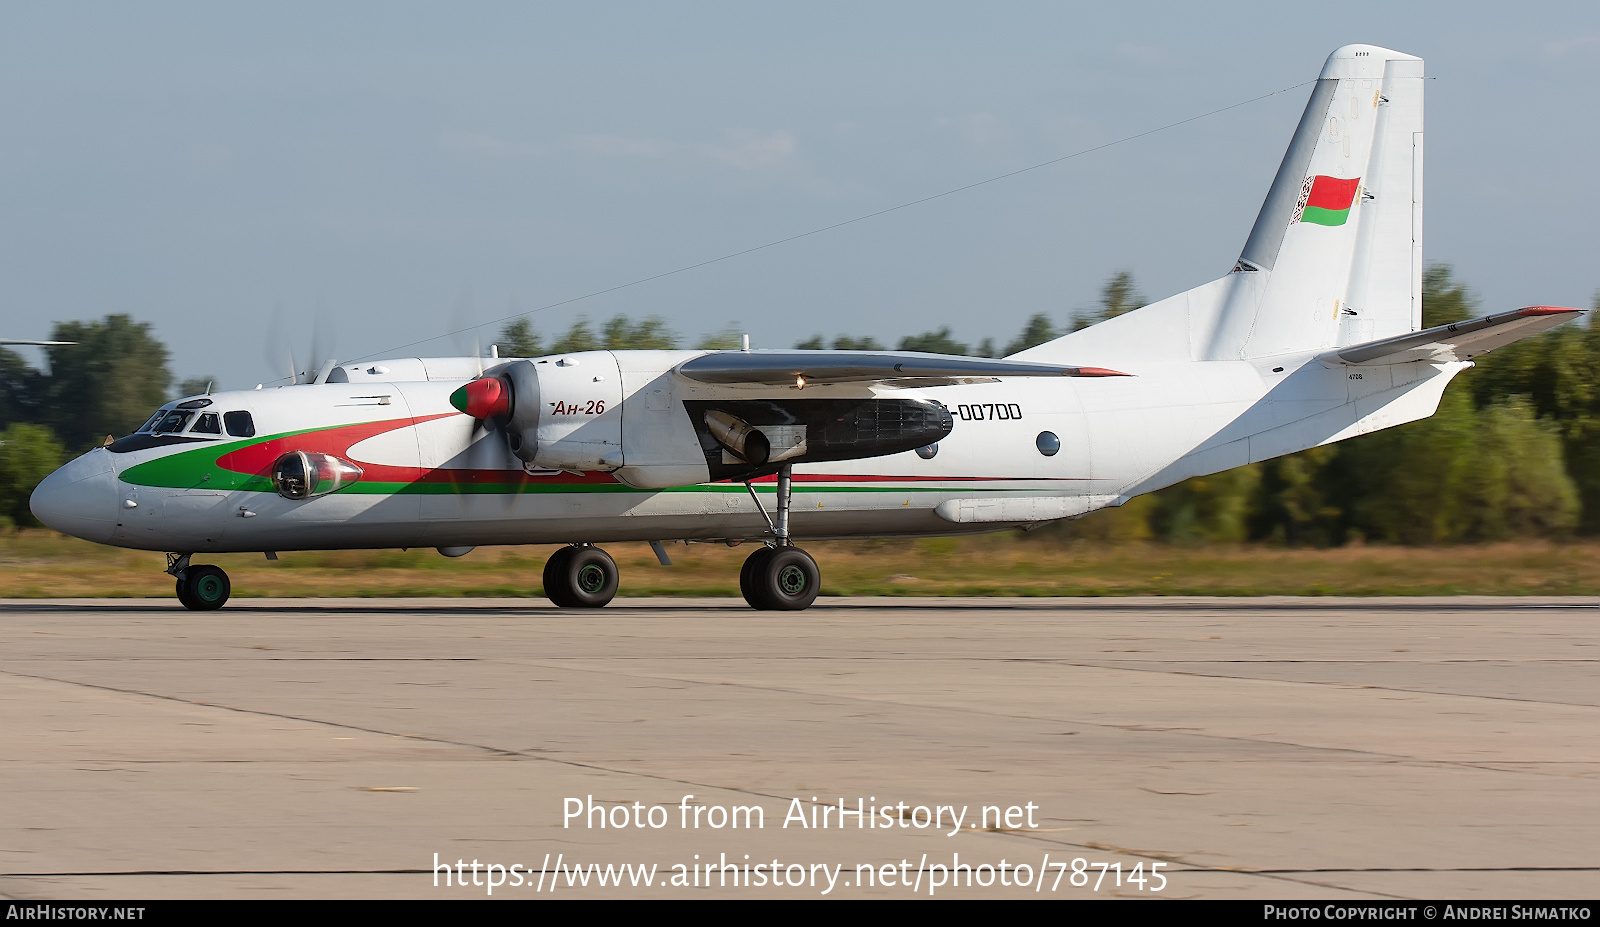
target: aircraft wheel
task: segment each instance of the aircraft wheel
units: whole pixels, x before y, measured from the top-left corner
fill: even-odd
[[[758,604],[757,594],[752,581],[753,574],[761,569],[761,565],[775,552],[774,548],[763,546],[756,549],[744,562],[741,568],[739,580],[740,593],[753,608],[761,609],[765,606]]]
[[[545,569],[545,594],[558,606],[568,608],[599,608],[609,603],[616,594],[619,583],[619,571],[613,559],[604,551],[595,547],[566,548],[550,558]]]
[[[566,563],[578,549],[568,546],[558,549],[549,557],[544,568],[542,581],[546,597],[559,607],[573,607],[574,603],[568,600],[564,594],[566,587],[564,580]]]
[[[219,567],[208,565],[188,567],[177,580],[177,595],[183,605],[192,610],[219,610],[227,601],[231,592],[231,585],[226,573]]]
[[[764,548],[755,552],[747,561],[741,576],[741,582],[747,603],[759,610],[803,610],[812,604],[820,589],[820,572],[814,560],[803,550],[792,546],[773,549]]]

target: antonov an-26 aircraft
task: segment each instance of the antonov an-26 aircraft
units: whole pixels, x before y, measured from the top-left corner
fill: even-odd
[[[819,592],[819,569],[795,539],[976,533],[1078,516],[1178,482],[1423,418],[1434,413],[1444,387],[1477,355],[1572,318],[1579,310],[1536,306],[1421,331],[1423,61],[1375,46],[1349,45],[1329,56],[1240,256],[1229,274],[1189,291],[1001,360],[900,352],[770,351],[596,351],[527,359],[413,358],[323,367],[308,383],[187,398],[164,405],[136,432],[83,455],[43,480],[31,498],[33,513],[59,531],[105,544],[167,552],[179,599],[191,609],[218,609],[231,593],[223,570],[190,559],[202,552],[431,546],[456,557],[478,545],[563,543],[543,571],[545,594],[559,607],[603,607],[618,590],[618,569],[597,542],[761,540],[740,573],[743,596],[756,609],[804,609]]]

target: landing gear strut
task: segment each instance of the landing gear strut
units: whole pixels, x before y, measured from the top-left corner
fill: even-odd
[[[543,574],[543,583],[546,596],[557,606],[565,608],[599,608],[609,603],[616,594],[619,583],[619,571],[614,561],[605,551],[587,544],[560,548],[547,561]]]
[[[181,603],[187,608],[193,610],[219,610],[227,601],[231,592],[231,584],[227,575],[221,568],[211,565],[190,565],[190,554],[168,554],[168,565],[167,572],[176,578],[176,594]]]
[[[812,604],[820,589],[820,572],[813,558],[804,551],[791,545],[789,523],[792,492],[792,465],[782,464],[778,472],[777,519],[775,523],[768,517],[753,489],[747,481],[746,486],[773,535],[773,544],[757,549],[745,562],[740,573],[740,590],[747,602],[757,610],[803,610]]]

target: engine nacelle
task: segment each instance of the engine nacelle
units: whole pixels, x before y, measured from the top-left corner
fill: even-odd
[[[864,459],[915,450],[936,443],[951,434],[954,419],[941,403],[923,399],[817,399],[785,397],[759,400],[691,400],[683,403],[697,433],[711,479],[740,479],[755,473],[772,472],[777,464]]]
[[[585,471],[614,470],[622,465],[622,385],[614,355],[607,351],[593,351],[536,360],[517,360],[485,370],[485,376],[456,392],[451,402],[464,412],[491,421],[504,432],[511,452],[531,467]],[[498,382],[502,399],[491,396],[495,388],[479,385],[490,379]]]
[[[870,458],[909,451],[932,445],[950,434],[954,419],[941,403],[923,399],[773,397],[766,399],[711,399],[682,394],[671,370],[684,356],[682,352],[621,352],[629,366],[622,370],[617,353],[596,351],[499,364],[452,394],[451,404],[501,431],[511,452],[527,466],[551,469],[614,472],[619,480],[639,488],[666,488],[775,472],[779,465]],[[624,396],[631,407],[624,421]]]

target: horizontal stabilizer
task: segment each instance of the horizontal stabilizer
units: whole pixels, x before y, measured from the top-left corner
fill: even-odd
[[[1584,310],[1536,305],[1472,320],[1446,324],[1416,332],[1340,348],[1319,355],[1317,359],[1327,366],[1376,366],[1415,362],[1441,362],[1464,361],[1555,326],[1578,316]]]
[[[1055,377],[1064,376],[1095,377],[1128,375],[1111,369],[989,359],[910,352],[772,351],[764,352],[725,351],[705,354],[679,364],[675,372],[688,379],[704,383],[795,386],[876,382],[894,385],[944,385],[1019,376]]]

